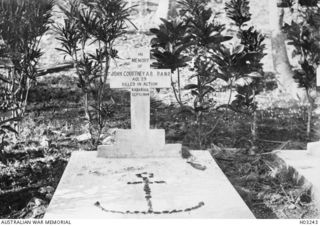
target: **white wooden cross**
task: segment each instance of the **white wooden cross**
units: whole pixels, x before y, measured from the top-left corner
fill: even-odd
[[[140,48],[133,56],[131,61],[130,70],[116,70],[111,72],[109,76],[110,80],[110,88],[115,88],[130,89],[131,93],[131,130],[150,130],[150,89],[155,88],[171,88],[171,69],[150,69],[150,48]]]
[[[166,157],[180,157],[181,144],[165,144],[165,131],[162,129],[150,129],[150,90],[154,88],[169,88],[171,85],[171,69],[150,69],[150,48],[143,48],[137,50],[131,60],[130,69],[113,70],[109,75],[111,88],[129,89],[131,93],[131,129],[117,129],[115,137],[115,143],[112,145],[102,145],[98,147],[98,157],[115,158],[133,158]]]

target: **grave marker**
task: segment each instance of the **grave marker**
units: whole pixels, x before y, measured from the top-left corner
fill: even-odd
[[[118,130],[115,139],[115,144],[111,146],[99,146],[98,155],[94,152],[73,152],[70,160],[47,210],[45,217],[50,219],[79,218],[95,219],[102,218],[227,218],[237,219],[242,218],[254,218],[254,216],[218,166],[208,151],[190,151],[193,160],[205,170],[196,169],[180,156],[181,144],[165,144],[165,130],[156,130],[150,129],[150,89],[157,88],[170,87],[171,75],[170,70],[156,70],[150,69],[150,62],[149,51],[142,50],[137,52],[132,59],[131,70],[117,70],[110,73],[110,82],[111,88],[122,88],[129,89],[131,93],[131,114],[132,126],[130,130]]]
[[[44,218],[51,219],[84,219],[141,218],[176,218],[180,219],[187,218],[243,219],[252,219],[254,216],[218,166],[208,151],[191,151],[193,156],[199,164],[206,166],[206,170],[197,170],[180,158],[98,158],[94,152],[73,152],[70,160]]]
[[[110,88],[115,89],[129,89],[131,94],[131,130],[118,130],[115,139],[115,145],[111,146],[104,145],[98,147],[98,157],[150,157],[161,156],[166,157],[170,156],[174,157],[178,157],[181,149],[181,144],[175,144],[165,145],[165,131],[160,129],[156,130],[150,130],[150,91],[154,88],[171,88],[171,69],[150,69],[150,48],[141,48],[132,56],[130,70],[127,69],[111,71],[109,75],[110,79]]]

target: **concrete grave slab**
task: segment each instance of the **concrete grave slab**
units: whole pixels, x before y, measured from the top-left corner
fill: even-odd
[[[203,166],[200,171],[181,158],[97,158],[95,152],[74,152],[45,215],[45,218],[54,219],[66,218],[71,219],[88,218],[102,219],[113,218],[188,218],[247,219],[254,218],[254,216],[208,152],[204,151],[191,151],[197,163]]]
[[[315,144],[311,144],[313,145],[308,145],[309,150],[289,150],[273,151],[279,158],[283,160],[287,168],[291,167],[295,169],[298,174],[298,176],[302,177],[306,180],[307,186],[310,186],[311,188],[313,198],[315,202],[320,211],[320,157],[318,154],[314,154]]]
[[[307,146],[307,150],[309,154],[310,155],[311,155],[317,158],[320,158],[320,142],[311,142],[313,143],[308,143]]]
[[[208,152],[193,152],[192,165],[181,158],[181,144],[165,144],[165,131],[160,129],[150,129],[150,89],[170,87],[171,79],[171,70],[150,70],[150,49],[140,50],[133,56],[130,70],[122,70],[110,72],[110,88],[130,89],[131,95],[131,130],[117,130],[115,136],[115,143],[110,145],[103,145],[98,147],[98,152],[74,152],[70,160],[46,213],[45,217],[54,219],[69,218],[197,218],[255,218],[251,212]]]
[[[120,129],[116,131],[115,140],[115,144],[111,145],[102,145],[98,147],[98,157],[117,158],[137,158],[160,157],[165,157],[169,158],[172,157],[180,157],[181,144],[165,144],[165,130],[160,129],[146,130],[120,130]]]

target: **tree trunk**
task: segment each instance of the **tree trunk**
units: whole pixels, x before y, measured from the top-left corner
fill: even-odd
[[[253,114],[253,118],[251,124],[251,126],[252,140],[255,145],[258,137],[257,130],[258,129],[257,122],[258,118],[257,116],[257,112],[256,110]]]
[[[308,108],[308,114],[307,129],[307,137],[310,138],[311,132],[311,127],[312,119],[313,107],[311,103],[310,106]]]
[[[303,89],[298,88],[298,84],[294,81],[293,77],[294,73],[293,72],[290,64],[286,46],[286,35],[281,31],[282,25],[283,27],[284,13],[285,13],[283,8],[277,8],[277,0],[269,0],[269,6],[270,26],[272,33],[271,39],[272,49],[272,55],[274,67],[276,74],[278,82],[278,88],[280,92],[290,93],[293,98],[297,99],[301,99],[305,100],[305,93]]]
[[[170,1],[168,0],[159,0],[159,4],[157,10],[155,14],[155,18],[154,19],[155,25],[159,26],[162,23],[160,19],[162,18],[167,19],[169,10],[169,5]]]
[[[169,19],[178,17],[177,2],[177,0],[170,0],[169,3],[168,12],[167,16]]]

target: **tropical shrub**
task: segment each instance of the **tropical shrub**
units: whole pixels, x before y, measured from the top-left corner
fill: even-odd
[[[318,1],[299,1],[299,3],[295,3],[292,7],[292,11],[299,15],[289,24],[285,24],[283,28],[287,35],[288,45],[294,46],[294,49],[292,57],[298,57],[300,67],[294,70],[294,78],[298,85],[305,90],[307,98],[309,104],[308,111],[307,131],[307,136],[310,137],[312,130],[311,126],[312,124],[313,111],[316,107],[315,102],[316,96],[316,79],[317,69],[320,64],[320,35],[319,31],[320,21],[320,8],[316,3]]]
[[[247,23],[251,20],[249,1],[245,0],[231,0],[225,4],[226,15],[234,22],[237,34],[233,45],[229,45],[232,37],[225,35],[225,25],[217,22],[217,18],[219,14],[215,14],[211,9],[207,7],[209,1],[191,0],[183,0],[178,2],[180,8],[180,16],[182,21],[184,32],[180,31],[179,35],[163,35],[164,32],[160,33],[160,29],[155,29],[151,31],[158,36],[152,41],[159,46],[162,41],[162,46],[172,47],[167,37],[180,37],[181,48],[184,51],[179,52],[181,56],[191,56],[192,60],[189,64],[193,73],[188,79],[192,82],[184,87],[187,90],[194,96],[193,106],[188,106],[182,105],[182,112],[188,112],[195,116],[195,121],[197,125],[197,135],[200,149],[203,142],[215,127],[217,123],[213,124],[212,128],[206,128],[204,133],[203,123],[205,115],[211,114],[213,110],[218,110],[222,108],[226,108],[225,112],[223,116],[227,114],[227,108],[237,112],[252,116],[252,140],[255,141],[257,137],[257,118],[256,114],[257,106],[255,98],[262,90],[261,81],[263,77],[263,73],[261,60],[265,55],[264,51],[265,47],[264,42],[265,37],[253,27],[247,27]],[[228,103],[215,107],[216,103],[211,96],[215,91],[215,85],[219,80],[223,80],[229,93]],[[162,55],[157,52],[155,66],[163,68],[171,68],[170,63],[174,62],[171,58],[165,62],[169,55]],[[173,28],[170,21],[164,21],[162,28],[163,31],[168,31],[167,27]],[[172,29],[171,34],[175,34],[178,29]],[[188,62],[183,62],[183,67]],[[222,117],[218,117],[217,122]]]
[[[156,60],[153,66],[160,68],[169,68],[173,71],[177,70],[178,91],[176,91],[175,84],[172,85],[177,101],[180,105],[179,114],[188,114],[194,116],[196,130],[193,127],[192,131],[197,133],[198,146],[201,148],[203,141],[206,136],[203,132],[203,116],[208,113],[209,109],[213,107],[214,103],[210,95],[214,90],[213,84],[219,76],[212,58],[212,52],[223,42],[230,40],[232,38],[221,34],[225,30],[225,26],[216,22],[215,15],[211,9],[207,8],[208,1],[192,0],[177,1],[180,9],[180,17],[171,21],[163,20],[163,24],[157,29],[150,29],[157,36],[151,41],[153,48],[152,53]],[[192,75],[188,78],[192,82],[184,87],[184,90],[189,91],[194,98],[193,105],[189,106],[181,100],[181,89],[179,69],[188,65],[191,67]]]
[[[219,71],[223,75],[223,79],[228,82],[230,90],[230,95],[229,102],[226,106],[230,109],[236,112],[248,115],[252,118],[251,128],[252,136],[252,143],[253,147],[257,138],[257,109],[256,96],[263,91],[263,87],[261,83],[263,79],[263,65],[261,62],[264,56],[265,44],[264,45],[265,36],[258,31],[252,26],[249,27],[247,24],[251,19],[250,9],[248,0],[231,0],[225,3],[226,14],[233,22],[236,28],[237,38],[235,46],[231,48],[227,48],[221,45],[220,49],[215,56],[215,60],[218,65]],[[235,91],[236,93],[235,98],[230,104],[231,93]]]
[[[191,37],[188,31],[188,24],[184,21],[178,18],[170,21],[166,20],[162,18],[162,23],[158,29],[154,28],[150,30],[156,37],[151,40],[152,56],[157,60],[151,66],[161,69],[171,69],[172,73],[177,72],[177,83],[171,76],[171,85],[176,99],[180,106],[184,105],[182,98],[181,91],[181,79],[180,72],[181,68],[186,67],[191,58],[186,55],[185,52],[190,45],[190,41]]]
[[[11,80],[14,91],[12,98],[17,107],[13,113],[16,116],[23,116],[27,103],[29,89],[36,80],[37,76],[37,69],[40,58],[42,54],[41,50],[39,46],[41,38],[49,28],[51,21],[51,14],[54,3],[52,0],[1,0],[0,5],[0,35],[4,45],[2,49],[2,57],[10,59],[12,63],[12,71],[8,75],[7,80]]]
[[[0,79],[0,156],[1,158],[2,152],[9,143],[9,139],[10,134],[18,134],[18,124],[24,115],[28,99],[29,90],[36,81],[38,73],[38,66],[39,60],[42,54],[41,50],[39,46],[41,38],[49,28],[52,9],[55,2],[49,0],[0,0],[0,60],[1,64]]]
[[[189,25],[189,29],[192,39],[192,44],[189,53],[193,58],[193,63],[191,71],[194,72],[189,79],[195,81],[195,83],[191,83],[185,86],[185,89],[190,91],[194,98],[193,105],[190,111],[195,115],[197,127],[197,133],[199,148],[202,148],[202,143],[214,128],[218,124],[216,123],[210,128],[205,128],[209,131],[204,132],[203,124],[205,115],[210,113],[210,109],[215,108],[215,102],[212,98],[211,94],[216,91],[213,84],[222,76],[217,70],[216,63],[213,58],[214,54],[222,43],[232,39],[232,37],[223,35],[226,26],[217,22],[216,14],[209,8],[207,8],[208,1],[188,0],[178,2],[182,5],[181,15]]]
[[[89,128],[93,149],[98,146],[100,137],[104,129],[107,125],[107,119],[113,115],[112,98],[110,94],[110,90],[107,86],[107,81],[111,60],[115,60],[118,56],[118,52],[115,48],[115,41],[127,32],[127,25],[132,22],[129,20],[131,8],[122,0],[79,0],[81,1],[69,0],[69,8],[60,7],[65,16],[64,25],[55,25],[55,29],[58,35],[57,39],[60,41],[62,47],[56,49],[71,57],[76,68],[78,79],[78,86],[82,89],[84,96],[86,118],[89,124]],[[86,47],[90,45],[95,49],[94,53],[87,51]]]

